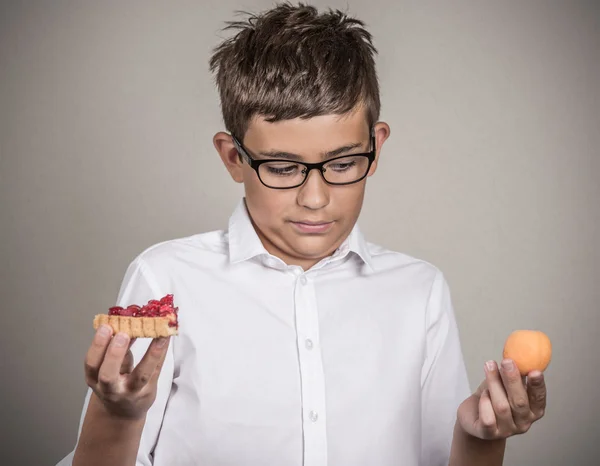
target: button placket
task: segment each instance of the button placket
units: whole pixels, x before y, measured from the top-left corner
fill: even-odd
[[[327,459],[325,388],[322,357],[320,351],[314,351],[318,348],[319,330],[319,324],[317,304],[313,282],[303,274],[296,277],[295,298],[295,314],[300,372],[300,379],[302,396],[304,429],[304,466],[327,466]]]

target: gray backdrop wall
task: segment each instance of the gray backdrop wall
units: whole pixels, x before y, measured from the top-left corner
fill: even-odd
[[[504,338],[515,328],[539,328],[551,335],[555,356],[548,371],[549,405],[546,417],[524,436],[509,440],[506,465],[597,465],[600,409],[599,338],[600,264],[600,4],[593,1],[483,1],[421,2],[390,0],[331,0],[327,5],[345,8],[364,19],[375,36],[384,105],[382,117],[392,126],[392,136],[384,150],[380,171],[370,180],[361,225],[371,240],[438,264],[450,280],[472,386],[483,377],[483,362],[489,358],[500,359]],[[206,65],[211,49],[223,36],[219,29],[236,9],[260,10],[271,6],[271,1],[4,1],[0,7],[0,290],[3,324],[0,364],[1,464],[52,465],[73,447],[85,388],[81,364],[92,334],[91,317],[113,303],[126,266],[141,250],[158,241],[223,227],[242,192],[228,177],[210,142],[213,134],[222,128],[216,94]]]

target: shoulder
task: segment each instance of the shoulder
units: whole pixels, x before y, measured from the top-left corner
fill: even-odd
[[[438,267],[427,261],[413,257],[409,255],[387,249],[374,244],[368,243],[375,269],[391,273],[394,278],[392,282],[398,289],[409,289],[413,296],[419,296],[422,301],[428,329],[438,322],[454,321],[454,312],[449,285],[443,273]]]
[[[228,241],[226,232],[222,230],[201,233],[190,236],[173,239],[155,244],[142,251],[132,262],[147,270],[163,270],[184,265],[186,262],[198,265],[204,264],[209,265],[211,261],[218,260],[227,257],[228,253]]]
[[[366,244],[376,273],[396,276],[421,282],[429,282],[432,286],[435,281],[445,281],[442,271],[437,266],[425,260],[412,256],[408,254],[392,250],[371,242],[367,242]]]

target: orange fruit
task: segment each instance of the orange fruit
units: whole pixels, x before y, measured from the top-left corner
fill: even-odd
[[[530,330],[517,330],[510,334],[506,341],[504,346],[503,357],[511,359],[515,362],[522,376],[534,370],[544,371],[550,363],[552,350],[550,339],[546,334],[540,331]]]

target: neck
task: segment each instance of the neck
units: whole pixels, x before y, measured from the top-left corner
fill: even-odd
[[[253,226],[261,242],[268,253],[280,259],[289,266],[300,266],[305,272],[325,258],[331,256],[341,244],[334,244],[330,251],[323,255],[308,257],[299,256],[284,250],[269,239],[256,225],[253,220],[252,222]]]
[[[305,272],[325,258],[333,254],[339,245],[336,245],[333,250],[322,256],[308,257],[301,257],[287,252],[282,249],[271,241],[254,225],[256,231],[258,236],[268,253],[280,259],[289,266],[300,266]]]

